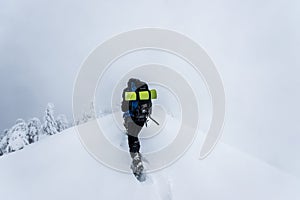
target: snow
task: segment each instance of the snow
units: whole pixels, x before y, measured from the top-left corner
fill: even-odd
[[[45,113],[44,120],[43,129],[45,133],[45,134],[49,135],[53,135],[58,133],[57,126],[57,122],[55,121],[54,114],[54,105],[52,103],[48,103]]]
[[[9,130],[7,134],[7,138],[4,139],[4,141],[7,141],[6,152],[11,152],[19,150],[24,148],[28,143],[27,139],[25,138],[27,137],[26,135],[28,131],[28,129],[27,125],[25,121],[21,119],[19,119],[15,122],[17,123]],[[8,138],[8,142],[7,140]]]
[[[3,156],[0,160],[0,193],[1,199],[10,200],[25,200],[82,199],[96,200],[103,199],[117,199],[129,200],[145,199],[166,200],[195,199],[216,200],[225,199],[236,200],[270,199],[275,200],[300,199],[300,181],[294,177],[238,150],[221,142],[217,146],[213,153],[207,158],[203,160],[198,160],[201,141],[198,137],[186,154],[171,166],[160,171],[147,175],[147,181],[143,183],[138,182],[132,174],[122,173],[109,168],[101,164],[91,157],[82,145],[74,128],[70,128],[62,132],[30,145],[20,151]]]
[[[18,119],[15,124],[9,129],[4,130],[0,135],[0,156],[9,153],[21,150],[29,144],[34,143],[48,136],[61,132],[69,127],[69,125],[66,116],[62,114],[58,115],[55,120],[54,113],[54,106],[52,103],[48,103],[45,114],[43,124],[41,124],[41,121],[36,117],[29,119],[27,123],[22,119]]]

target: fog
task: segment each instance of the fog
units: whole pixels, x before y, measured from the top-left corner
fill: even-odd
[[[300,109],[299,79],[300,67],[299,53],[300,49],[300,16],[300,1],[211,1],[181,1],[177,0],[153,1],[134,0],[130,1],[75,1],[67,0],[57,1],[31,0],[27,1],[13,0],[0,2],[0,87],[1,94],[0,113],[0,129],[10,128],[17,118],[27,119],[35,116],[42,117],[47,102],[53,102],[56,106],[56,114],[65,112],[71,120],[72,112],[72,91],[75,78],[81,64],[91,51],[102,42],[114,35],[124,31],[144,27],[158,27],[171,29],[185,34],[197,42],[205,49],[216,65],[223,79],[226,92],[227,108],[227,114],[222,141],[240,149],[296,176],[300,177],[300,158],[298,153],[300,149],[300,128],[298,124]]]

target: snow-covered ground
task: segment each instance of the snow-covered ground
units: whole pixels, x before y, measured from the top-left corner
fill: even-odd
[[[94,200],[105,199],[128,199],[132,200],[139,199],[161,199],[165,200],[174,199],[196,199],[215,200],[226,199],[231,200],[262,199],[283,200],[300,198],[300,181],[294,177],[240,151],[221,142],[217,146],[213,153],[204,160],[198,160],[200,141],[198,137],[186,154],[171,166],[155,173],[148,174],[147,181],[143,183],[138,182],[133,175],[119,172],[104,166],[92,158],[82,145],[74,128],[70,128],[62,133],[52,136],[35,144],[27,146],[24,150],[9,154],[0,159],[0,199],[11,200],[22,200],[84,199]]]

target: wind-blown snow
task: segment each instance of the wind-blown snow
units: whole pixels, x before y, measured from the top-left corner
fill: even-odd
[[[84,199],[94,200],[107,199],[138,200],[143,199],[168,200],[172,199],[179,200],[184,199],[225,200],[270,199],[275,200],[300,199],[299,180],[255,158],[241,152],[223,143],[219,143],[213,153],[206,160],[198,160],[200,141],[198,137],[186,154],[171,166],[155,173],[148,174],[147,181],[143,183],[138,182],[133,175],[119,172],[106,167],[94,160],[81,144],[74,127],[52,136],[33,145],[29,145],[24,150],[9,154],[0,159],[0,193],[1,199],[10,200],[25,200]]]

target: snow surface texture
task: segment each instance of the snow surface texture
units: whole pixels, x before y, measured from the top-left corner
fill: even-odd
[[[257,199],[270,199],[274,200],[299,199],[300,195],[299,187],[300,181],[292,176],[273,167],[255,158],[241,152],[223,143],[219,143],[213,153],[206,160],[198,160],[200,143],[199,136],[186,154],[171,166],[155,173],[148,174],[146,182],[142,183],[138,182],[132,174],[120,173],[101,164],[92,158],[82,145],[74,128],[70,128],[60,134],[54,135],[22,150],[0,158],[0,193],[1,199],[10,200],[21,200],[85,199],[94,200],[105,199],[128,199],[132,200],[149,199],[160,199],[164,200],[177,199],[203,199],[207,200],[234,199],[252,200]]]

